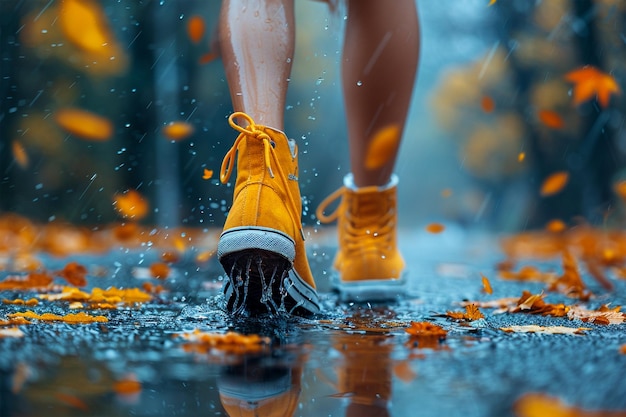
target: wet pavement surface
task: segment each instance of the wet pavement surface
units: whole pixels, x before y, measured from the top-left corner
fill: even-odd
[[[614,410],[614,415],[626,415],[625,356],[620,350],[626,342],[625,324],[598,324],[569,318],[504,312],[480,306],[484,318],[457,321],[445,313],[464,310],[463,301],[481,302],[521,296],[525,289],[536,295],[545,291],[546,283],[499,279],[496,267],[504,258],[497,238],[449,229],[440,235],[403,231],[399,244],[408,264],[410,285],[405,298],[389,304],[342,304],[328,286],[328,274],[334,253],[332,236],[309,239],[310,262],[323,300],[324,313],[316,317],[302,318],[283,315],[257,318],[234,318],[222,311],[220,292],[223,273],[215,257],[199,265],[191,249],[173,264],[166,280],[155,280],[145,273],[150,265],[160,260],[159,250],[115,249],[105,254],[62,257],[41,255],[47,270],[59,270],[73,260],[88,268],[86,291],[94,287],[141,288],[143,283],[161,284],[165,289],[146,302],[110,309],[81,310],[88,314],[105,316],[108,322],[75,324],[30,320],[32,324],[16,326],[23,335],[0,337],[0,416],[248,416],[501,416],[526,415],[521,404],[532,393],[559,400],[581,415],[605,415],[606,410]],[[611,278],[614,289],[609,292],[583,272],[583,279],[594,296],[583,302],[552,292],[544,292],[546,302],[595,308],[608,304],[614,307],[625,303],[626,280]],[[212,335],[232,332],[261,335],[262,343],[242,350],[203,344],[192,337],[194,331]],[[0,321],[20,312],[67,314],[77,312],[68,301],[41,300],[35,306],[0,304]],[[414,321],[439,325],[448,333],[445,338],[414,337],[406,331]],[[573,334],[543,334],[501,330],[525,325],[562,326],[580,330]],[[1,300],[30,299],[41,291],[0,291]],[[562,267],[560,259],[525,262],[560,274]],[[489,277],[494,294],[486,293],[480,276]],[[1,272],[0,280],[13,275]]]

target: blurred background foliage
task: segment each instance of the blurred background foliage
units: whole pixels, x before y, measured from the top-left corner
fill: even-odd
[[[39,222],[62,221],[93,226],[110,223],[124,216],[159,226],[222,226],[233,188],[219,184],[219,166],[236,135],[225,120],[232,111],[222,66],[215,45],[220,1],[4,0],[0,4],[0,213],[16,212]],[[418,2],[422,28],[422,48],[418,82],[397,168],[400,178],[400,217],[403,225],[418,227],[436,221],[500,231],[540,228],[551,220],[621,226],[625,217],[620,182],[625,179],[624,97],[620,93],[625,78],[626,4],[618,0],[509,0],[425,1]],[[296,1],[297,46],[287,105],[286,132],[299,141],[302,192],[305,203],[304,224],[315,225],[314,207],[340,184],[349,169],[339,70],[344,16],[341,9],[332,13],[324,2]],[[611,90],[607,104],[594,97],[576,102],[575,85],[567,75],[586,66],[593,66],[620,90]],[[541,195],[541,184],[554,172],[567,172],[569,181],[556,193]],[[123,207],[141,204],[146,210],[130,213]],[[194,30],[188,26],[193,17],[202,23]]]

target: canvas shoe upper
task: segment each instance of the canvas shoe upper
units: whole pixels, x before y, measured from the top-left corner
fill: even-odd
[[[218,245],[217,255],[229,278],[224,290],[230,310],[245,309],[259,303],[257,292],[249,293],[253,285],[262,292],[260,301],[272,310],[282,306],[291,312],[318,313],[319,303],[313,279],[306,256],[301,219],[302,206],[298,181],[298,159],[295,141],[288,139],[282,131],[256,124],[246,113],[236,112],[229,117],[229,123],[239,134],[232,147],[227,153],[222,163],[220,177],[221,183],[228,183],[237,158],[237,172],[232,205],[227,217]],[[240,265],[240,256],[248,257],[246,269],[256,274],[261,267],[269,282],[247,282],[248,277],[233,274],[233,265]],[[266,291],[268,286],[275,286],[268,300]],[[245,121],[248,125],[244,127],[236,123],[236,119]],[[251,253],[257,258],[250,262]]]
[[[355,187],[352,175],[348,174],[344,179],[344,185],[325,199],[317,208],[316,215],[321,222],[328,223],[337,220],[338,240],[338,249],[333,265],[335,271],[333,284],[339,291],[343,299],[363,301],[392,298],[400,294],[405,283],[403,275],[405,266],[403,258],[397,247],[397,188],[398,178],[394,175],[386,186]],[[335,211],[327,215],[325,211],[336,199],[341,199]]]

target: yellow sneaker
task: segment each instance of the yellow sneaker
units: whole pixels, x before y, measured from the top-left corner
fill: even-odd
[[[240,133],[222,163],[220,177],[221,183],[227,183],[232,173],[237,155],[238,172],[234,190],[233,202],[218,243],[217,255],[229,278],[224,288],[226,307],[230,312],[252,314],[285,311],[295,314],[319,313],[319,301],[306,255],[301,220],[302,206],[298,181],[298,166],[297,147],[294,141],[287,138],[284,133],[272,128],[255,124],[251,117],[238,111],[229,117],[229,124]],[[235,122],[236,118],[249,124],[244,128]]]
[[[354,184],[352,175],[348,174],[344,179],[344,185],[324,200],[317,208],[316,215],[323,224],[338,220],[338,250],[334,262],[333,286],[339,291],[342,300],[373,301],[388,299],[396,297],[404,292],[406,281],[404,274],[405,263],[397,247],[397,188],[398,178],[394,174],[388,184],[380,187],[372,186],[357,188]],[[341,200],[336,210],[330,214],[323,214],[329,205],[339,198]]]

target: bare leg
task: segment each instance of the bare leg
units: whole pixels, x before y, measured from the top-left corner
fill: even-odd
[[[221,9],[219,29],[220,47],[232,100],[235,111],[242,111],[250,115],[256,123],[283,130],[286,93],[293,59],[295,39],[294,14],[293,0],[224,0]]]
[[[385,128],[397,126],[398,138],[402,136],[415,80],[419,53],[419,28],[415,0],[348,0],[348,17],[344,45],[342,69],[342,78],[346,109],[352,172],[356,186],[383,185],[388,182],[394,167],[399,143],[398,139],[391,152],[391,157],[381,166],[367,168],[364,163],[371,140]]]

